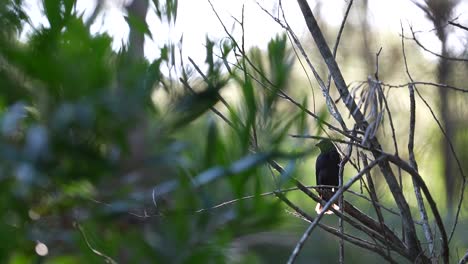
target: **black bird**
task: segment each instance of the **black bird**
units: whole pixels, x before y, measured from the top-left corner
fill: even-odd
[[[316,160],[316,184],[319,185],[339,186],[339,165],[341,161],[341,158],[335,147],[331,141],[325,138],[315,145],[320,149],[321,153]],[[333,195],[335,191],[335,188],[327,188],[317,188],[320,197],[327,202]],[[322,206],[319,202],[315,209],[318,214],[322,212]],[[336,210],[340,208],[335,204],[333,206]],[[324,214],[332,214],[332,211],[328,211]]]

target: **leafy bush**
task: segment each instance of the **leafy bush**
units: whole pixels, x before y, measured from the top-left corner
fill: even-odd
[[[90,34],[89,27],[73,7],[74,1],[43,1],[45,13],[50,26],[35,29],[24,43],[17,38],[29,19],[18,0],[11,0],[0,3],[0,143],[1,147],[0,176],[0,233],[4,241],[0,247],[0,258],[11,263],[33,262],[41,257],[36,247],[46,245],[49,250],[45,263],[101,263],[103,258],[109,262],[115,260],[139,263],[210,262],[222,263],[236,255],[229,251],[234,237],[265,229],[278,223],[282,214],[277,201],[261,199],[259,195],[275,186],[287,186],[285,179],[295,172],[295,159],[309,153],[302,147],[289,154],[285,135],[294,123],[300,123],[304,130],[304,115],[278,102],[278,89],[287,88],[293,62],[284,36],[271,40],[266,58],[254,50],[253,62],[240,59],[236,65],[225,64],[237,46],[228,41],[219,45],[207,40],[206,72],[197,72],[194,67],[187,67],[181,79],[173,79],[162,72],[164,65],[174,66],[174,46],[161,47],[159,58],[151,62],[134,57],[127,48],[115,53],[111,48],[111,38],[105,34]],[[282,179],[273,181],[266,165],[273,158],[291,160]],[[175,19],[177,1],[167,1],[166,6],[157,4],[160,19]],[[240,200],[232,206],[198,211],[223,201],[242,197],[253,194],[253,199]],[[146,24],[134,17],[126,21],[142,33],[148,33]],[[226,102],[219,92],[229,89],[240,99],[234,102]],[[215,56],[214,48],[224,51],[220,58]],[[274,90],[265,89],[267,81]]]

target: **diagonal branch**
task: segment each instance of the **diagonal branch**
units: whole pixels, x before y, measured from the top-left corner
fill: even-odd
[[[448,21],[448,24],[452,25],[461,29],[468,31],[468,27],[462,25],[458,23],[452,21]]]
[[[365,174],[368,185],[369,194],[371,198],[372,202],[373,205],[376,211],[380,225],[381,225],[382,229],[384,229],[384,223],[385,223],[383,215],[381,209],[377,206],[378,200],[373,182],[370,172],[370,171]],[[364,152],[361,152],[362,162],[363,160],[363,166],[367,167],[368,166],[368,162],[367,157]],[[388,247],[388,243],[386,243],[387,247],[388,255],[390,255],[390,252]],[[387,239],[387,236],[384,237]]]
[[[388,155],[382,155],[371,163],[365,168],[356,175],[350,180],[331,197],[328,202],[324,205],[322,213],[316,217],[311,225],[306,231],[301,241],[307,238],[313,230],[322,217],[324,212],[330,209],[336,214],[339,215],[339,211],[337,211],[330,206],[335,203],[342,194],[345,191],[349,188],[358,180],[368,171],[386,159]],[[358,219],[363,222],[366,226],[375,230],[379,230],[383,233],[389,234],[389,238],[395,243],[391,245],[394,250],[398,251],[398,253],[410,259],[412,258],[410,252],[403,250],[404,246],[402,243],[394,233],[388,229],[380,230],[380,224],[374,221],[370,221],[371,219],[349,203],[345,203],[345,210],[348,214],[356,216],[356,215],[363,216],[363,219]],[[297,186],[305,193],[315,200],[315,199],[320,200],[314,195],[298,181],[295,181]],[[305,242],[300,242],[291,255],[290,260],[294,261],[299,253],[301,246],[300,244]],[[385,243],[385,238],[374,235],[373,238],[378,238],[381,242]],[[343,219],[346,219],[343,215]]]
[[[461,88],[445,84],[434,83],[430,82],[417,81],[413,81],[408,83],[396,85],[392,84],[389,84],[381,82],[379,83],[383,86],[391,88],[404,88],[409,87],[407,86],[411,84],[415,85],[432,86],[446,89],[450,89],[454,91],[465,93],[468,93],[468,90]]]
[[[350,0],[346,9],[344,17],[343,17],[341,25],[337,36],[333,50],[333,57],[336,58],[336,56],[338,48],[345,25],[350,11],[353,4],[353,0]],[[329,74],[327,80],[327,87],[328,91],[330,89],[331,79],[331,74]]]
[[[362,127],[366,122],[364,117],[348,91],[347,86],[332,53],[331,52],[319,27],[306,0],[297,0],[302,12],[310,32],[328,68],[338,90],[345,104],[355,119],[359,127]]]
[[[426,239],[428,243],[429,251],[431,258],[435,259],[434,243],[433,236],[428,220],[427,212],[424,203],[421,192],[420,187],[414,177],[413,179],[413,184],[418,207],[423,224],[423,228]],[[410,164],[414,169],[414,170],[418,171],[418,167],[415,156],[414,151],[414,142],[416,119],[415,115],[416,109],[415,97],[414,93],[415,85],[409,85],[410,107],[410,125],[408,145],[408,149]],[[407,75],[411,82],[415,82],[414,81],[409,71],[406,54],[405,48],[404,37],[403,39],[404,31],[403,27],[401,24],[402,36],[401,41],[404,63]]]
[[[343,238],[348,242],[357,246],[368,250],[374,252],[378,254],[391,263],[398,263],[395,261],[383,251],[380,248],[377,244],[373,244],[369,242],[354,236],[348,234],[344,234]],[[310,223],[314,222],[314,218],[305,212],[293,203],[288,199],[281,193],[276,193],[276,196],[291,208],[304,220]],[[336,229],[329,226],[323,224],[319,222],[317,225],[321,228],[327,232],[332,234],[336,236],[340,236],[340,231]]]
[[[388,160],[394,164],[400,167],[405,171],[408,172],[417,183],[423,192],[429,204],[435,219],[436,223],[441,234],[442,240],[442,255],[445,263],[449,263],[449,251],[447,234],[443,223],[442,218],[438,210],[435,202],[424,181],[417,171],[407,163],[398,157],[394,156],[388,156]]]
[[[413,29],[411,25],[410,28],[412,35],[412,41],[413,39],[415,43],[425,51],[433,55],[442,59],[453,61],[462,62],[467,62],[468,60],[468,59],[453,57],[451,57],[445,56],[430,50],[423,45],[417,38],[416,36],[416,32]]]
[[[445,138],[450,148],[452,154],[455,159],[458,168],[462,178],[461,190],[460,194],[460,198],[458,202],[457,211],[455,217],[455,221],[453,224],[450,234],[448,242],[450,243],[452,239],[457,226],[460,213],[462,204],[464,200],[464,195],[467,184],[467,178],[464,173],[460,160],[457,155],[451,140],[448,136],[440,121],[436,116],[433,110],[425,98],[421,94],[417,88],[415,90],[418,95],[423,102],[429,110],[431,114]]]
[[[332,76],[343,101],[353,117],[358,127],[365,131],[368,126],[368,123],[349,93],[348,89],[340,70],[331,52],[306,0],[297,0],[302,12],[307,25],[312,36]],[[408,203],[404,197],[389,163],[385,161],[378,164],[383,174],[402,215],[404,224],[406,239],[409,251],[412,255],[414,261],[420,258],[425,258],[424,254],[418,239]],[[380,151],[381,147],[377,139],[373,136],[369,141],[373,147],[372,153],[377,160],[381,155]]]
[[[390,245],[393,249],[403,256],[408,257],[406,258],[411,259],[410,255],[404,250],[405,248],[404,244],[401,241],[389,227],[384,224],[382,230],[379,223],[374,220],[346,201],[345,202],[344,211],[354,218],[360,221],[364,225],[360,225],[348,218],[347,216],[341,215],[340,211],[338,211],[333,208],[330,209],[337,215],[341,217],[350,224],[357,229],[365,233],[371,237],[379,240],[384,243],[386,239],[380,236],[384,233],[394,244]],[[309,197],[316,202],[320,202],[324,204],[324,201],[309,190],[309,189],[296,179],[292,178],[291,180],[295,183],[296,187]],[[269,163],[274,169],[280,173],[284,173],[284,169],[277,163],[273,160],[270,160]],[[380,157],[381,162],[383,162],[388,154],[385,154]],[[373,162],[370,166],[374,167]],[[347,191],[349,187],[343,190]],[[359,172],[363,174],[363,171]]]
[[[321,91],[325,98],[327,107],[332,116],[339,122],[342,128],[346,130],[346,125],[344,122],[342,117],[329,93],[329,85],[330,84],[326,85],[313,65],[301,43],[298,38],[288,24],[284,25],[278,18],[275,17],[262,7],[261,7],[266,13],[270,15],[270,17],[282,27],[286,30],[291,37],[294,43],[297,47],[306,61],[319,85]]]

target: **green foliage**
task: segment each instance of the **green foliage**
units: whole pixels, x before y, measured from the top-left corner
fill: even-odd
[[[132,14],[128,14],[125,18],[126,22],[128,23],[130,27],[135,29],[142,33],[149,36],[152,40],[152,35],[146,22],[147,21],[142,21],[141,19],[136,16]]]
[[[161,3],[164,1],[157,0],[153,0],[156,9],[156,13],[159,19],[164,20],[162,19],[167,19],[168,22],[176,22],[177,14],[178,0],[166,0],[165,3]]]
[[[305,129],[305,116],[290,109],[283,113],[278,104],[279,89],[287,89],[293,63],[286,44],[286,36],[276,37],[268,46],[268,54],[265,59],[258,51],[251,62],[243,58],[234,70],[226,61],[234,49],[228,42],[221,43],[222,58],[216,57],[217,44],[207,38],[206,72],[197,80],[192,71],[183,69],[184,85],[162,72],[165,64],[175,66],[174,44],[162,47],[158,58],[151,62],[132,58],[126,47],[117,53],[111,50],[111,38],[105,34],[92,34],[74,8],[75,0],[43,0],[44,13],[50,25],[35,29],[24,43],[18,41],[19,34],[29,18],[21,8],[21,1],[10,0],[0,4],[0,212],[0,236],[10,240],[0,246],[0,258],[8,263],[29,263],[43,260],[47,263],[102,263],[103,259],[126,260],[137,263],[225,263],[230,256],[226,253],[236,237],[268,229],[280,222],[282,213],[279,202],[259,196],[275,187],[266,164],[272,159],[290,160],[281,184],[295,173],[295,160],[304,154],[290,155],[283,150],[287,132],[297,120],[302,119],[301,129]],[[158,18],[171,22],[176,20],[177,1],[155,2]],[[223,101],[220,94],[231,83],[242,99],[235,103]],[[151,36],[146,23],[129,15],[126,20],[130,27]],[[252,199],[241,200],[231,206],[199,211],[224,201],[254,194]],[[222,101],[227,111],[223,112],[230,124],[215,116],[211,110],[220,106]],[[48,246],[49,251],[46,257],[37,256],[34,247],[40,242]],[[152,99],[156,94],[165,98],[163,103]],[[244,259],[255,259],[253,253]]]

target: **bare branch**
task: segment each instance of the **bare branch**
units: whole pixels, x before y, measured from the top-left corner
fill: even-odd
[[[329,91],[327,87],[322,79],[313,65],[298,38],[292,30],[288,25],[284,25],[280,20],[272,15],[267,11],[261,7],[264,11],[272,17],[272,19],[285,29],[289,34],[305,59],[318,83],[321,90],[325,98],[327,107],[332,116],[339,122],[342,128],[346,130],[346,125],[344,122],[342,117],[329,93]]]
[[[370,148],[366,146],[352,141],[348,141],[340,139],[334,138],[330,138],[321,136],[307,135],[302,135],[290,134],[291,137],[296,138],[308,138],[320,140],[327,139],[334,142],[343,144],[356,146],[363,149],[367,150],[371,150]],[[350,138],[355,140],[359,139],[350,134],[349,136]]]
[[[468,60],[468,59],[454,57],[450,57],[442,55],[432,51],[427,48],[417,39],[416,34],[413,29],[411,25],[410,28],[410,29],[412,33],[412,40],[420,47],[427,52],[433,55],[443,59],[448,60],[460,62],[467,62]]]
[[[306,231],[301,239],[296,246],[296,247],[290,257],[288,263],[293,263],[295,259],[299,253],[305,241],[310,235],[314,228],[323,216],[326,211],[330,209],[336,213],[339,213],[331,207],[343,193],[346,190],[359,179],[369,170],[376,166],[376,165],[384,160],[387,156],[381,156],[380,158],[374,161],[346,183],[343,187],[339,188],[337,192],[333,195],[323,207],[323,211],[319,214],[317,216],[309,227]],[[349,209],[345,209],[347,213]],[[402,254],[405,255],[407,254]]]
[[[423,223],[423,228],[428,244],[429,249],[429,253],[432,259],[436,259],[434,248],[433,236],[428,220],[427,211],[426,211],[419,184],[413,176],[413,184],[416,198],[421,219]],[[414,85],[409,85],[410,107],[410,126],[408,145],[408,149],[410,164],[414,170],[418,171],[418,168],[414,152],[414,142],[416,119],[415,115],[416,111],[416,106],[414,92]],[[405,67],[408,78],[413,82],[413,79],[409,71],[405,49],[404,38],[402,37],[401,40],[402,49]],[[404,36],[404,30],[401,24],[402,36]]]
[[[308,80],[309,84],[311,88],[313,104],[313,109],[315,113],[316,111],[315,92],[309,74],[305,68],[301,59],[294,45],[290,45],[292,46],[296,56],[301,65],[302,68]],[[288,23],[286,18],[282,3],[282,0],[279,0],[279,7],[281,11],[283,17],[284,23],[285,24],[287,28],[291,29],[291,28]],[[293,44],[294,43],[297,47],[300,45],[300,41],[299,44],[297,40],[293,38],[292,34],[288,34],[288,38],[291,44]],[[292,30],[292,33],[294,33]]]
[[[349,2],[340,26],[340,27],[335,43],[333,50],[333,57],[336,58],[336,56],[338,48],[345,25],[350,11],[353,3],[353,0],[350,0]],[[329,74],[327,80],[327,87],[328,91],[330,89],[331,81],[331,74]]]
[[[388,256],[380,249],[378,245],[369,242],[353,236],[348,234],[344,234],[344,239],[350,243],[378,254],[391,263],[397,263],[392,258]],[[310,223],[314,222],[314,218],[306,213],[288,199],[281,193],[277,193],[277,197],[294,210],[298,215],[301,219]],[[317,225],[324,230],[336,236],[340,236],[340,232],[334,228],[330,227],[319,222]]]
[[[339,165],[339,187],[340,189],[343,185],[343,179],[344,167],[349,160],[352,153],[352,145],[348,145],[347,148],[347,152],[343,159],[341,161]],[[343,236],[341,236],[340,243],[340,250],[339,261],[340,263],[344,263],[344,245]],[[345,194],[341,195],[339,199],[339,203],[340,213],[343,214],[344,206],[344,195]],[[344,233],[343,219],[341,216],[339,219],[339,229],[341,234],[343,235]]]
[[[386,87],[393,88],[405,88],[409,86],[407,85],[418,85],[433,86],[441,88],[452,89],[452,90],[464,93],[468,93],[468,90],[453,86],[445,84],[441,84],[429,82],[413,81],[414,82],[410,82],[403,84],[396,85],[380,82],[381,85]]]
[[[411,175],[412,177],[417,183],[423,192],[429,204],[435,219],[436,223],[441,234],[442,240],[442,255],[445,263],[449,263],[449,251],[447,234],[441,217],[436,204],[432,196],[423,179],[415,169],[405,162],[398,157],[394,156],[388,156],[388,158],[391,162],[400,167]]]
[[[392,115],[385,95],[384,94],[383,90],[380,84],[379,73],[379,57],[382,50],[382,48],[380,48],[376,55],[376,71],[374,75],[374,76],[376,80],[379,84],[377,86],[378,91],[380,94],[380,96],[383,100],[385,107],[389,120],[390,125],[392,134],[392,138],[394,146],[395,151],[395,155],[399,156],[399,152],[398,145],[396,138],[396,135],[395,128]],[[403,186],[401,170],[402,169],[398,168],[398,177],[401,190],[403,191]],[[368,81],[373,82],[372,78],[368,78]]]
[[[316,21],[308,4],[306,0],[297,0],[300,7],[304,17],[307,25],[312,36],[334,80],[336,86],[340,94],[343,101],[355,119],[358,126],[361,127],[365,124],[365,118],[359,110],[358,107],[350,95],[340,70],[334,58]]]
[[[384,229],[384,218],[382,213],[380,209],[377,205],[378,201],[378,197],[377,197],[370,171],[369,171],[365,174],[369,187],[369,194],[371,198],[372,202],[373,205],[376,211],[380,225],[381,225],[382,229]],[[368,164],[367,157],[362,151],[361,154],[362,159],[363,163],[363,166],[367,167],[369,166]],[[390,257],[390,250],[388,244],[389,243],[386,243],[387,247],[387,253]],[[385,236],[385,239],[387,239],[387,236]]]
[[[390,245],[392,249],[396,251],[401,255],[411,260],[411,255],[404,249],[405,247],[399,238],[385,225],[383,231],[379,223],[360,211],[352,205],[345,201],[344,207],[344,211],[363,224],[361,225],[350,219],[350,218],[343,215],[338,211],[333,208],[330,209],[337,215],[341,217],[350,224],[357,229],[365,233],[371,237],[371,238],[376,239],[383,243],[386,241],[382,235],[384,232],[392,240],[394,244]],[[322,203],[324,206],[325,202],[313,193],[305,186],[294,178],[292,178],[293,181],[299,189],[313,200]],[[282,167],[274,161],[270,160],[269,164],[276,170],[281,173],[285,172]],[[383,161],[386,156],[382,154],[381,161]],[[347,191],[349,187],[343,190]]]
[[[462,25],[458,23],[452,22],[454,21],[449,21],[448,24],[452,25],[461,29],[468,31],[468,27]]]
[[[297,0],[302,12],[307,25],[312,36],[334,80],[343,101],[353,117],[358,127],[365,131],[369,125],[365,119],[365,118],[352,98],[339,68],[326,42],[314,16],[306,0]],[[411,253],[414,260],[423,257],[423,252],[418,240],[414,224],[410,211],[409,206],[400,189],[397,181],[388,162],[382,162],[379,165],[394,198],[401,212],[404,223],[403,227],[408,231],[404,233],[407,237],[406,241],[409,243],[409,252]],[[380,156],[380,151],[381,147],[377,139],[375,138],[371,138],[370,142],[374,149],[372,152],[377,161]]]
[[[200,213],[220,208],[240,201],[245,200],[251,199],[257,197],[264,197],[274,195],[278,192],[284,193],[288,193],[288,192],[300,190],[300,187],[292,187],[290,188],[283,189],[272,191],[266,192],[256,195],[249,195],[234,199],[226,201],[220,203],[207,208],[203,208],[194,212]],[[401,215],[396,211],[383,205],[377,201],[360,194],[348,189],[346,192],[361,198],[371,203],[375,206],[397,216]],[[304,186],[308,189],[329,188],[333,188],[336,186],[318,185],[316,186]],[[416,224],[421,225],[423,224],[416,220],[414,220]]]
[[[460,173],[462,178],[462,182],[461,186],[460,197],[457,208],[457,210],[454,223],[451,230],[449,237],[448,244],[452,240],[457,224],[458,224],[459,216],[464,198],[464,192],[467,184],[467,180],[457,154],[456,153],[454,147],[450,138],[448,137],[439,120],[436,116],[434,112],[427,101],[420,93],[417,88],[415,90],[421,99],[429,110],[432,116],[438,125],[446,140],[450,147],[452,155],[453,155],[455,159]]]
[[[244,60],[241,68],[239,65],[232,64],[236,67],[243,71],[246,76],[253,77],[249,72],[248,74],[245,63],[246,61],[252,69],[257,73],[273,87],[277,86],[271,82],[251,61],[243,49],[239,45],[232,35],[228,32],[226,27],[214,8],[210,0],[208,0],[212,7],[212,8],[223,27],[225,32],[234,44],[242,53]],[[320,121],[324,124],[329,128],[347,137],[347,134],[329,123],[322,120],[316,114],[305,108],[299,103],[283,91],[278,88],[279,97],[288,101],[292,103],[303,111],[304,111],[309,115]],[[305,50],[304,53],[305,55]]]

